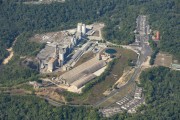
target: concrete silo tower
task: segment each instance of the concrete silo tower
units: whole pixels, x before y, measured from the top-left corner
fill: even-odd
[[[59,66],[63,66],[65,58],[64,59],[64,54],[65,54],[63,49],[62,49],[60,50],[59,51]]]
[[[77,32],[80,33],[82,32],[82,23],[78,23],[77,28]]]
[[[82,24],[82,34],[85,35],[86,33],[86,25],[84,24]]]

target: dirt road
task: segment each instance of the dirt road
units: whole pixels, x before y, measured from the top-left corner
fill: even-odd
[[[9,52],[9,56],[4,59],[3,63],[4,65],[8,63],[12,58],[14,55],[13,47],[15,44],[17,40],[16,38],[15,41],[13,43],[12,47],[11,47],[8,49],[6,50]]]

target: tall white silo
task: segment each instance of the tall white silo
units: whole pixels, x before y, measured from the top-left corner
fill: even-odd
[[[77,28],[77,32],[80,33],[82,32],[82,23],[78,23]]]
[[[82,26],[82,34],[85,35],[86,33],[86,25],[84,23]]]

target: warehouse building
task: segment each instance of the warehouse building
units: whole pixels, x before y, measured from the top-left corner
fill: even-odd
[[[96,77],[95,73],[94,75],[93,73],[94,73],[102,68],[106,66],[106,62],[102,60],[100,60],[96,57],[82,64],[67,72],[62,75],[58,78],[59,83],[61,83],[65,85],[70,87],[71,91],[76,91],[82,87],[88,82],[92,80],[92,79]]]
[[[78,80],[72,83],[70,89],[75,90],[75,91],[82,87],[87,83],[96,77],[96,75],[92,74],[88,74],[90,75],[86,75],[81,78]]]
[[[40,41],[42,43],[46,43],[46,44],[45,48],[40,51],[37,56],[38,61],[39,59],[40,68],[40,72],[44,71],[45,72],[52,72],[56,69],[54,68],[63,67],[64,64],[66,60],[66,58],[72,51],[76,45],[80,42],[81,38],[82,31],[83,32],[85,32],[85,28],[83,27],[87,27],[83,24],[82,23],[81,29],[81,33],[76,32],[76,33],[72,35],[72,34],[67,31],[56,32],[39,35],[40,34],[35,35],[33,39],[36,40]]]
[[[174,70],[180,70],[180,64],[171,64],[171,68]]]

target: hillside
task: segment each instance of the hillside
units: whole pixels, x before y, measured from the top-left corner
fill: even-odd
[[[178,0],[154,0],[138,1],[134,0],[126,2],[127,1],[111,0],[113,1],[105,0],[80,0],[76,1],[68,0],[64,3],[56,3],[45,5],[28,5],[22,4],[13,0],[8,1],[0,1],[0,27],[0,64],[4,58],[7,57],[8,53],[5,49],[10,47],[17,36],[24,32],[39,32],[52,31],[70,28],[75,26],[77,22],[84,21],[82,22],[91,23],[95,21],[102,21],[107,25],[104,29],[104,38],[112,42],[120,44],[126,44],[130,43],[134,41],[134,36],[133,32],[135,28],[135,24],[134,22],[138,14],[145,14],[149,15],[150,23],[153,27],[151,28],[154,30],[159,30],[161,35],[160,48],[164,51],[169,52],[179,59],[180,59],[180,55],[178,51],[180,50],[180,34],[178,34],[178,30],[179,26],[178,22],[179,18],[179,13],[178,8],[179,4]]]
[[[180,117],[178,113],[180,109],[179,93],[180,89],[179,88],[179,84],[180,73],[176,71],[172,71],[169,69],[162,67],[153,68],[146,71],[142,73],[141,78],[141,86],[144,87],[144,91],[146,100],[146,105],[140,108],[138,113],[133,115],[127,114],[126,113],[117,115],[112,117],[107,120],[141,120],[152,119],[167,120],[165,119],[174,120]],[[106,120],[106,118],[102,118],[102,116],[97,114],[99,113],[96,109],[89,107],[69,107],[65,106],[59,107],[53,107],[47,104],[44,100],[37,98],[33,96],[28,96],[4,95],[0,94],[0,119],[11,119],[15,120],[16,119],[42,119],[46,120],[50,119],[52,120],[56,119],[81,120]]]

